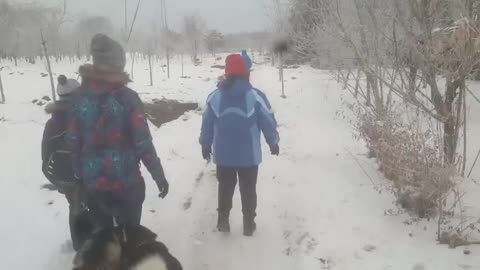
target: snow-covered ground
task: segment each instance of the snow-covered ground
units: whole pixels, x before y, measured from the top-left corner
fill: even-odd
[[[269,66],[255,66],[252,75],[253,84],[267,93],[275,109],[281,132],[281,157],[266,155],[260,171],[258,190],[259,194],[258,230],[253,238],[242,237],[240,202],[237,193],[232,218],[232,234],[227,236],[215,232],[217,186],[213,165],[205,165],[197,142],[201,120],[201,112],[188,112],[178,120],[167,124],[158,129],[151,127],[155,142],[171,184],[171,192],[165,200],[160,200],[148,173],[144,172],[147,183],[147,198],[144,206],[143,223],[157,233],[187,269],[204,270],[271,269],[284,270],[349,269],[353,270],[398,269],[433,270],[480,269],[480,247],[470,247],[471,255],[463,255],[464,248],[452,249],[436,244],[435,221],[422,221],[407,225],[411,219],[405,214],[397,214],[393,196],[386,192],[377,192],[373,185],[383,185],[385,180],[376,172],[374,161],[364,158],[366,150],[363,143],[353,138],[351,125],[336,113],[343,109],[342,103],[344,92],[328,73],[306,67],[286,70],[287,99],[281,98],[277,70]],[[44,124],[48,117],[39,106],[32,104],[31,100],[49,94],[49,79],[40,75],[45,69],[43,64],[32,65],[23,63],[16,67],[9,63],[1,73],[8,103],[0,106],[0,137],[0,200],[0,237],[1,269],[35,269],[62,270],[69,269],[74,252],[70,249],[66,200],[60,194],[39,188],[46,182],[41,172],[40,143]],[[209,92],[214,89],[217,77],[223,73],[220,69],[210,69],[215,60],[207,57],[201,66],[195,67],[189,63],[185,66],[186,79],[179,78],[181,67],[177,58],[172,67],[172,79],[167,80],[159,65],[155,65],[155,87],[148,86],[148,72],[144,60],[135,66],[133,89],[139,92],[144,100],[163,97],[185,101],[204,102]],[[80,63],[65,63],[53,63],[54,71],[72,76]],[[480,125],[472,119],[471,132],[480,135]],[[480,145],[478,137],[470,136],[472,149]],[[479,111],[479,105],[471,103],[471,115]],[[469,155],[471,161],[476,155],[475,148]],[[473,175],[480,175],[480,170],[476,170]]]

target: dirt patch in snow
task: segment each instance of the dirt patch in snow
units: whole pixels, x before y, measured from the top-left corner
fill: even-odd
[[[150,103],[145,103],[145,111],[149,120],[157,127],[159,127],[165,123],[176,120],[186,112],[198,109],[198,103],[183,103],[173,100],[161,99],[163,100],[155,99]]]

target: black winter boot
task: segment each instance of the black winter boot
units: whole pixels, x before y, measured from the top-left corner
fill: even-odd
[[[229,213],[219,213],[218,215],[218,219],[217,228],[219,232],[229,233],[230,231],[229,217]]]
[[[244,216],[243,220],[244,224],[244,236],[248,236],[248,237],[252,236],[256,229],[256,224],[254,220],[254,217],[248,216]]]

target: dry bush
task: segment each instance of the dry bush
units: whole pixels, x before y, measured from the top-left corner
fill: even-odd
[[[375,116],[370,113],[358,113],[357,129],[361,137],[365,140],[370,151],[370,156],[376,158],[379,165],[379,169],[387,178],[393,182],[393,189],[399,205],[421,218],[433,217],[438,211],[438,203],[450,193],[453,186],[451,179],[454,171],[444,166],[444,160],[442,154],[441,138],[429,129],[416,127],[417,121],[402,121],[400,116],[393,114],[385,115],[382,121],[376,120]]]

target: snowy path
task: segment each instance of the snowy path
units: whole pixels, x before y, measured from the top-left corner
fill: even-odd
[[[406,215],[384,215],[387,210],[396,211],[392,196],[386,192],[378,193],[355,159],[359,160],[377,184],[384,182],[375,171],[374,162],[363,158],[363,144],[353,139],[351,128],[343,119],[337,117],[337,110],[341,108],[341,90],[328,74],[304,67],[287,71],[287,99],[281,99],[275,70],[269,67],[260,67],[253,74],[253,83],[271,98],[280,125],[282,154],[279,158],[266,155],[260,170],[259,185],[258,233],[252,238],[242,237],[240,202],[237,191],[232,214],[232,233],[228,236],[214,232],[216,220],[216,182],[213,165],[205,165],[197,141],[201,118],[200,112],[189,112],[182,118],[153,131],[155,142],[171,182],[171,194],[164,200],[158,199],[151,178],[146,177],[148,191],[144,209],[143,223],[159,234],[159,238],[167,244],[184,265],[185,269],[206,270],[274,269],[278,270],[309,269],[416,269],[480,269],[479,248],[472,247],[470,256],[463,255],[462,249],[451,250],[444,246],[436,246],[434,223],[425,221],[412,225],[402,224],[409,219]],[[5,255],[3,261],[4,269],[37,269],[60,270],[69,269],[73,252],[68,249],[67,212],[65,200],[59,195],[39,188],[44,181],[40,171],[39,141],[46,117],[23,98],[17,97],[15,103],[0,107],[0,117],[4,115],[10,120],[0,124],[0,148],[3,154],[0,196],[2,217],[0,225],[0,249]],[[202,102],[215,83],[193,79],[189,85],[167,83],[168,90],[183,87],[183,95],[162,89],[160,95]],[[213,76],[209,69],[201,71],[203,77]],[[156,89],[144,88],[150,93]],[[137,89],[143,89],[141,85],[135,85]]]

